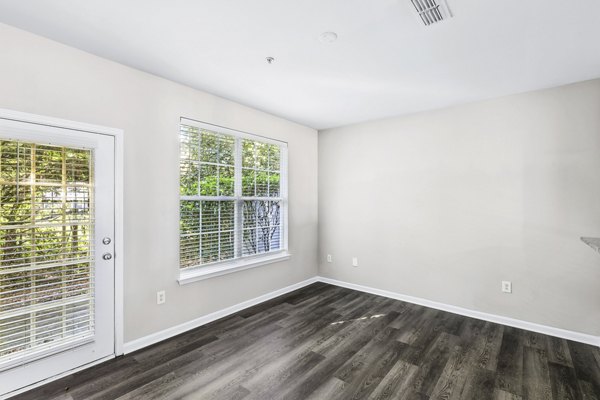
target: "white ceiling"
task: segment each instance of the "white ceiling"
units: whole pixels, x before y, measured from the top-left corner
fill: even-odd
[[[600,77],[600,0],[447,0],[455,18],[426,28],[416,16],[409,0],[63,0],[1,0],[0,21],[119,62],[319,129],[429,109]],[[334,43],[322,43],[317,39],[323,31],[336,31],[340,38]],[[266,56],[276,57],[275,63],[269,66],[265,61]]]

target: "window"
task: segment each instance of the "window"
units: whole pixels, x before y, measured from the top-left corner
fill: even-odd
[[[189,120],[182,120],[180,131],[180,265],[182,276],[189,277],[220,275],[225,271],[238,269],[287,256],[286,229],[286,161],[287,147],[285,143]]]

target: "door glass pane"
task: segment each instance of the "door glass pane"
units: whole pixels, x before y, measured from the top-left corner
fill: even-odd
[[[0,365],[4,362],[91,338],[94,332],[94,301],[93,280],[94,260],[93,237],[94,230],[93,155],[91,150],[2,140],[0,147]]]

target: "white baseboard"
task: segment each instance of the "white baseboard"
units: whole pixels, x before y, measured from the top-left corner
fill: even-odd
[[[180,334],[242,310],[261,303],[279,296],[293,291],[318,281],[318,277],[314,277],[304,281],[288,286],[240,303],[184,323],[131,341],[124,344],[123,348],[124,354],[127,354],[156,343]]]
[[[298,289],[316,282],[320,282],[403,301],[456,314],[535,332],[596,346],[600,346],[600,337],[520,320],[473,310],[389,291],[323,277],[317,276],[306,280],[246,301],[181,324],[149,335],[126,343],[123,345],[124,355],[180,334],[258,304]]]
[[[473,318],[540,333],[552,336],[596,346],[600,346],[600,337],[543,325],[502,316],[477,311],[420,298],[401,294],[385,290],[378,289],[319,276],[318,281],[342,287],[398,300],[448,312]]]

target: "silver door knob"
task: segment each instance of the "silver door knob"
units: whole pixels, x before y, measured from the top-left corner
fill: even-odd
[[[111,260],[112,258],[112,254],[110,253],[106,253],[102,255],[103,260]]]
[[[102,239],[102,243],[105,245],[109,245],[111,243],[111,239],[109,237],[105,237]]]

